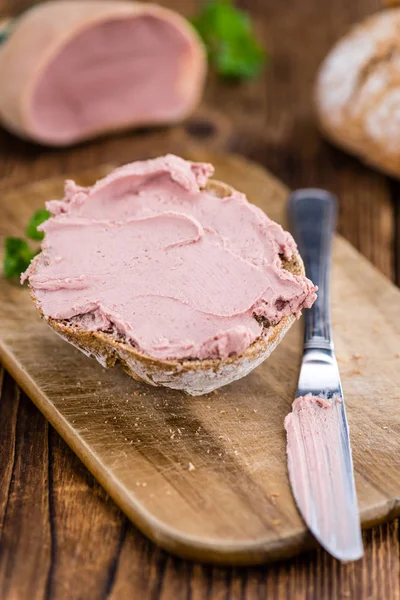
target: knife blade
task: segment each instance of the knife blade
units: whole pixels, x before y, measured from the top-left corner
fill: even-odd
[[[332,194],[320,189],[302,189],[291,193],[288,203],[288,211],[291,228],[305,265],[307,275],[318,287],[318,297],[312,308],[306,311],[305,320],[304,350],[296,397],[291,412],[286,418],[287,444],[289,477],[296,504],[309,529],[321,545],[334,557],[343,561],[358,560],[363,554],[362,539],[355,486],[349,432],[339,371],[334,351],[331,328],[329,295],[332,241],[337,216],[337,200]]]

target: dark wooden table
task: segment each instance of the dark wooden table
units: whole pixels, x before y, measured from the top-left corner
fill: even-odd
[[[359,563],[343,566],[319,550],[282,563],[249,569],[218,568],[190,563],[170,556],[145,539],[127,520],[7,373],[3,371],[0,376],[0,599],[5,600],[60,599],[214,600],[313,599],[396,600],[400,599],[399,522],[395,521],[364,533],[365,557]],[[286,0],[241,0],[240,5],[252,12],[260,35],[270,52],[270,65],[261,79],[241,85],[221,84],[211,77],[206,96],[206,105],[180,134],[216,148],[238,152],[261,163],[292,187],[309,186],[325,187],[339,194],[341,204],[339,228],[342,234],[391,279],[400,284],[400,185],[330,146],[321,139],[315,127],[311,102],[313,81],[318,65],[334,41],[345,32],[349,25],[379,8],[379,0]],[[129,161],[132,144],[137,144],[139,134],[144,156],[152,141],[146,133],[121,135],[67,150],[52,151],[35,147],[0,130],[0,190],[14,185],[111,161]],[[16,14],[33,3],[28,0],[0,0],[0,16]],[[200,0],[165,0],[164,4],[191,15],[200,4]],[[167,141],[176,134],[159,132]]]

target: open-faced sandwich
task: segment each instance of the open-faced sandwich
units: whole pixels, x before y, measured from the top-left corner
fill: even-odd
[[[131,376],[153,385],[181,389],[193,395],[204,394],[244,376],[269,356],[303,308],[310,307],[314,301],[316,288],[304,275],[304,267],[293,238],[236,190],[211,178],[213,165],[190,162],[169,154],[165,157],[124,165],[88,189],[66,181],[65,198],[46,203],[52,217],[41,226],[45,234],[41,253],[36,256],[22,279],[28,279],[34,303],[49,325],[65,339],[108,368],[118,361]]]

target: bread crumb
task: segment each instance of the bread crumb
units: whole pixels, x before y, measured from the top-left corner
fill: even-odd
[[[212,407],[209,405],[207,405],[207,409],[210,409]]]
[[[256,413],[259,411],[257,409],[253,409],[253,412]]]
[[[383,426],[384,431],[385,430],[388,430],[390,428],[387,426]]]
[[[195,465],[194,467],[193,463],[189,462],[188,465],[188,471],[190,472],[196,470]]]
[[[353,369],[352,374],[357,375],[361,374],[361,370],[359,369]]]
[[[272,525],[275,527],[279,526],[281,523],[282,522],[278,519],[274,519],[272,522]]]
[[[279,496],[279,494],[277,493],[273,493],[269,496],[271,496],[271,500],[274,505],[276,505],[276,500]]]
[[[354,360],[357,360],[363,358],[363,355],[359,353],[353,353],[351,358]]]
[[[134,394],[133,395],[137,397],[138,396],[140,395],[138,391],[136,391],[132,393]]]
[[[222,410],[221,409],[220,414],[226,414],[226,410]]]

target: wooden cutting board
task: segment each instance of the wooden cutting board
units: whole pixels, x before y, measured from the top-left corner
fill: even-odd
[[[296,324],[270,358],[247,377],[207,396],[192,398],[178,392],[137,384],[118,368],[108,371],[57,337],[37,315],[27,290],[0,279],[0,356],[8,370],[127,515],[151,540],[178,555],[212,562],[250,564],[292,555],[313,543],[295,507],[287,478],[283,421],[294,397],[301,354],[301,324]],[[332,303],[335,340],[348,412],[354,456],[356,483],[363,527],[400,515],[400,292],[339,236],[335,241]],[[274,219],[285,224],[285,202],[288,190],[261,168],[236,157],[187,153],[188,158],[213,160],[217,177],[240,189]],[[62,181],[49,179],[3,195],[0,234],[20,235],[34,209],[48,199],[62,196]],[[92,183],[108,170],[103,167],[76,177],[83,184]]]

